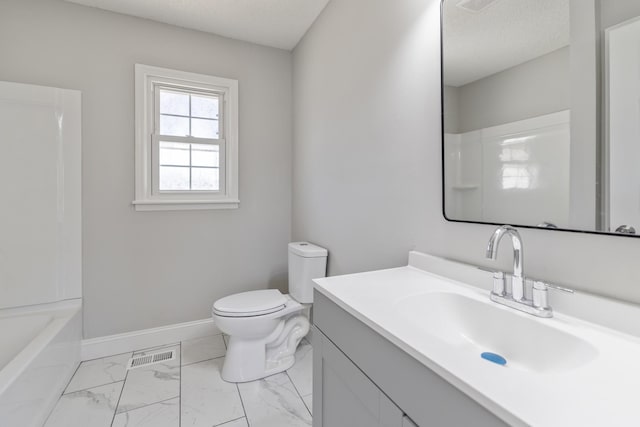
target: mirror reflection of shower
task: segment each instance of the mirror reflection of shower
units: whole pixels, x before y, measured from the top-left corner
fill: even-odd
[[[635,0],[483,0],[445,0],[443,4],[443,94],[444,212],[449,220],[511,224],[550,229],[554,228],[633,235],[640,227],[640,170],[637,166],[640,151],[640,78],[636,71],[640,68],[640,2]]]
[[[557,113],[477,130],[460,134],[449,133],[445,134],[445,167],[449,173],[445,188],[445,197],[450,203],[447,207],[447,214],[454,218],[493,223],[507,223],[515,217],[532,225],[547,222],[563,227],[569,226],[570,132],[570,111]]]

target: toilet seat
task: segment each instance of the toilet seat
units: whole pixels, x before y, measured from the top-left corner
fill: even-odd
[[[228,317],[252,317],[265,315],[275,313],[284,309],[288,299],[278,290],[268,289],[270,290],[259,290],[240,293],[229,296],[216,301],[213,307],[213,312],[219,316]]]

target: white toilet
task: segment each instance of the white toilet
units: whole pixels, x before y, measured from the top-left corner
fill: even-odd
[[[312,279],[325,277],[326,273],[327,250],[306,242],[297,242],[288,244],[289,295],[284,295],[278,290],[260,290],[240,293],[228,296],[216,301],[213,306],[212,314],[215,325],[224,333],[229,335],[228,347],[221,375],[226,382],[244,382],[251,381],[281,372],[291,367],[295,361],[294,353],[300,341],[309,332],[309,320],[303,312],[313,300],[313,284]]]

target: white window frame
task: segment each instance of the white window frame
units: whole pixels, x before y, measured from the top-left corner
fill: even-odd
[[[238,185],[238,81],[234,80],[144,65],[135,64],[135,199],[133,203],[137,211],[162,210],[230,209],[239,208]],[[215,145],[219,147],[219,163],[220,191],[159,191],[159,140]],[[160,87],[195,93],[213,93],[219,96],[219,119],[220,139],[160,136],[156,133],[159,102],[158,91]]]

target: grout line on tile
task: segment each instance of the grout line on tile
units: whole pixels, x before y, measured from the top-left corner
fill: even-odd
[[[66,393],[66,391],[73,380],[75,376],[78,372],[83,363],[85,363],[102,359],[123,355],[129,354],[131,358],[132,352],[127,352],[125,353],[120,353],[112,355],[81,361],[76,368],[76,369],[64,388],[62,394],[59,396],[61,397],[67,394],[71,394],[80,391],[85,391],[92,388],[101,386],[111,384],[122,381],[124,381],[124,379],[119,380],[97,385],[88,387],[70,392]]]
[[[59,399],[57,403],[56,401],[56,404],[49,413],[44,421],[43,426],[47,426],[46,425],[49,419],[53,413],[56,407],[59,402]]]
[[[68,395],[80,392],[89,390],[94,388],[103,386],[113,384],[120,382],[124,382],[124,379],[120,379],[122,380],[113,381],[101,384],[91,386],[76,390],[73,391],[68,393],[64,393],[62,396]]]
[[[118,414],[117,410],[114,416],[114,417],[118,415],[123,414],[147,407],[166,402],[172,400],[177,399],[181,400],[179,394],[178,396],[174,396],[160,401],[156,401],[151,403],[147,403],[125,411],[119,412]]]
[[[310,415],[312,415],[311,412],[305,403],[303,397],[299,391],[297,387],[291,378],[289,374],[288,370],[284,372],[286,375],[293,387],[296,392],[296,393],[302,402],[305,408],[306,408]]]
[[[123,411],[115,414],[116,416],[121,414],[125,414],[129,412],[135,411],[139,409],[145,408],[150,406],[166,402],[178,398],[179,400],[179,396],[176,396],[169,398],[159,401],[142,405],[128,410],[127,411]]]
[[[235,383],[238,394],[239,395],[243,411],[244,414],[247,422],[247,426],[250,427],[251,427],[244,403],[242,396],[242,395],[239,388],[238,383]]]
[[[247,417],[239,417],[237,418],[232,420],[226,421],[221,424],[217,424],[213,427],[223,427],[223,426],[228,424],[242,419]],[[247,425],[248,423],[248,418],[247,420]]]
[[[309,394],[302,397],[302,400],[305,406],[309,412],[312,417],[313,417],[312,412],[312,408],[309,407],[306,402],[304,398],[307,397],[312,396],[312,393]]]
[[[119,395],[113,412],[112,419],[110,426],[113,425],[114,421],[115,421],[115,417],[117,414],[120,401],[122,395],[126,386],[126,382],[128,378],[128,376],[129,370],[126,370],[124,379],[121,381],[123,382],[121,390]]]
[[[73,380],[79,369],[82,363],[82,361],[80,361],[73,374],[69,379],[67,383],[61,393],[58,399],[58,400],[63,396],[64,396],[67,389]]]
[[[181,365],[183,367],[190,366],[196,364],[210,361],[223,358],[226,356],[222,355],[224,356],[220,356],[206,359],[199,361],[189,363]]]

